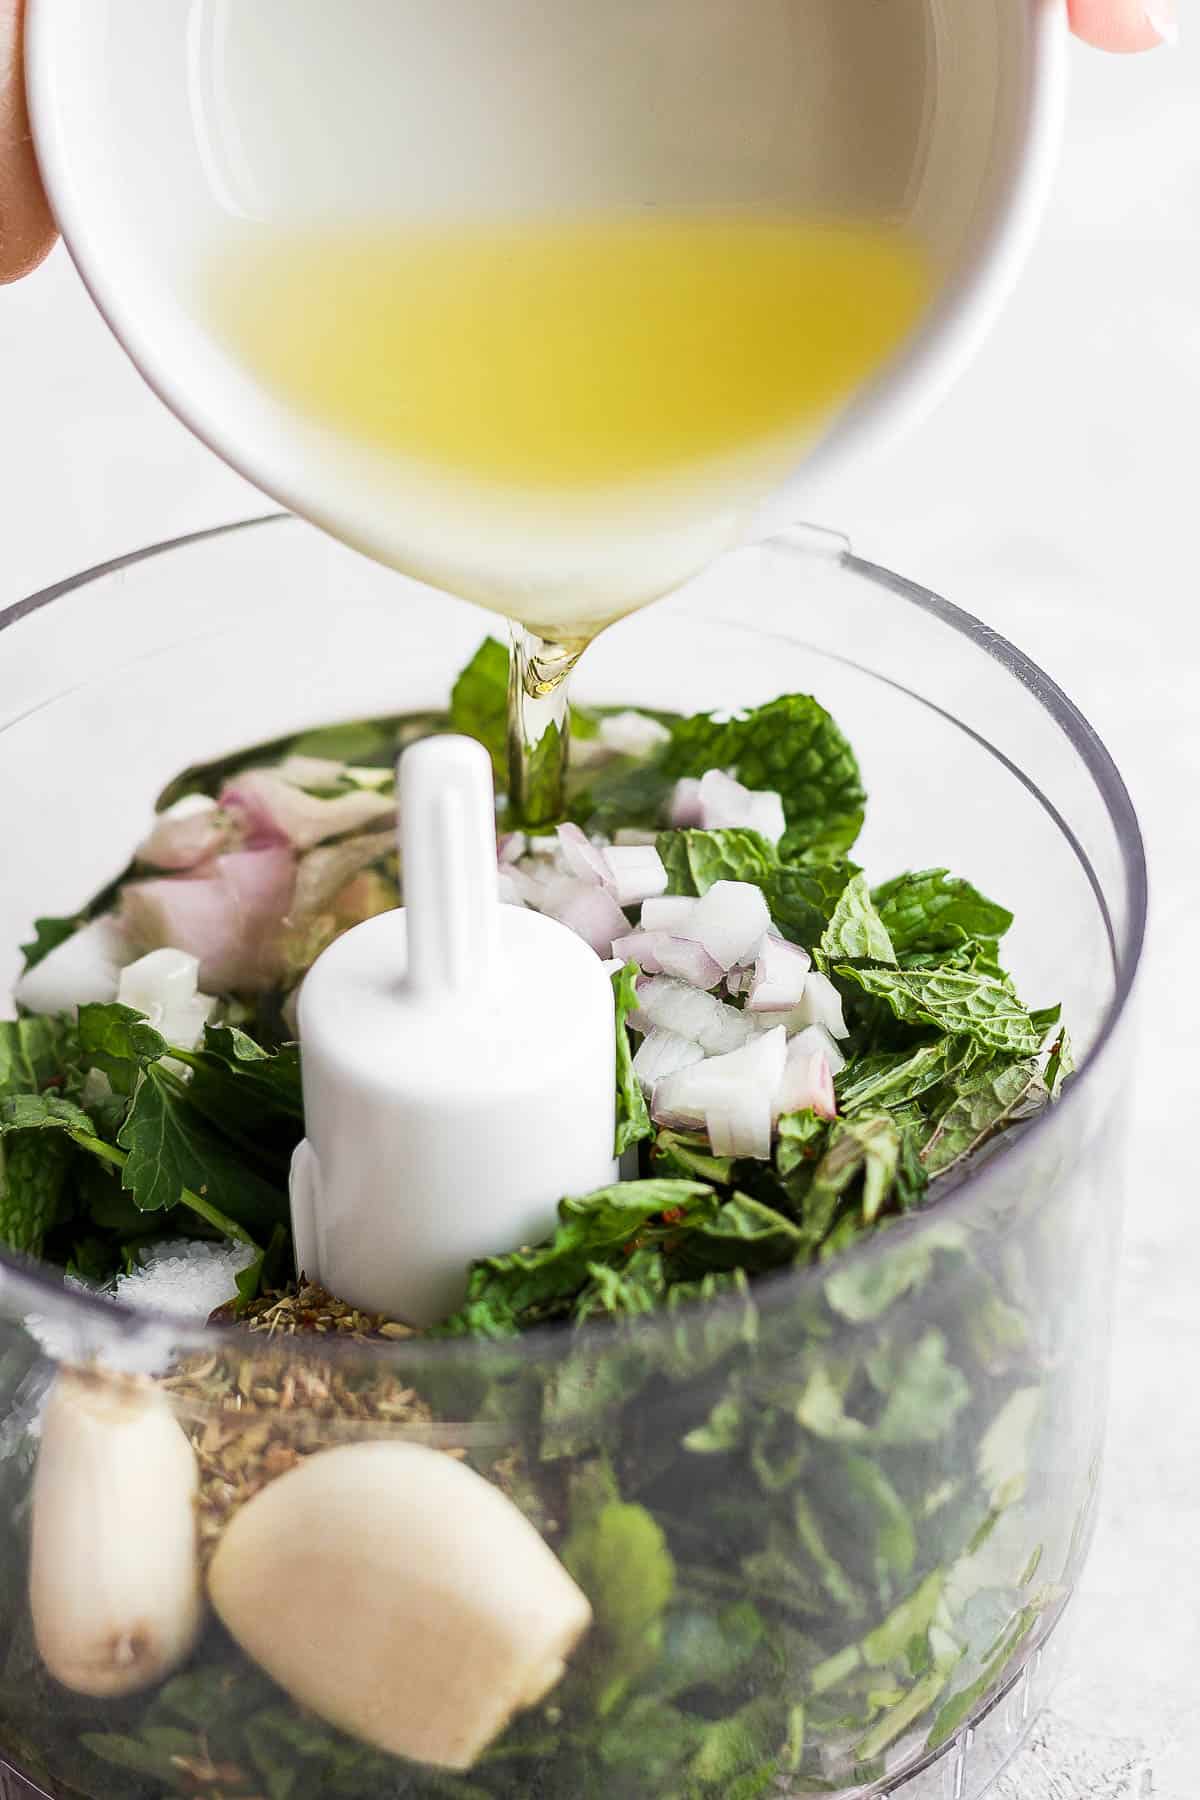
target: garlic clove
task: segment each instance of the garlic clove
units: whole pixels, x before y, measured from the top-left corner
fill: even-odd
[[[320,1451],[263,1489],[232,1519],[208,1571],[215,1611],[244,1650],[296,1699],[339,1728],[388,1752],[448,1769],[467,1770],[519,1710],[536,1704],[564,1676],[567,1659],[592,1620],[590,1603],[531,1524],[498,1488],[446,1454],[413,1444],[372,1442]]]
[[[71,1691],[99,1698],[134,1694],[166,1678],[189,1654],[204,1618],[195,1513],[198,1472],[193,1450],[162,1395],[132,1378],[65,1370],[57,1379],[46,1407],[33,1489],[30,1596],[36,1645],[50,1674]]]

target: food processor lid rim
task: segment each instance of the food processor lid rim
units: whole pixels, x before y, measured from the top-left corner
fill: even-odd
[[[843,1264],[862,1263],[920,1233],[932,1219],[954,1218],[1004,1165],[1051,1129],[1065,1107],[1073,1110],[1125,1018],[1140,966],[1148,914],[1148,877],[1143,836],[1129,790],[1099,734],[1059,685],[1015,645],[971,614],[923,587],[845,549],[835,557],[850,573],[888,589],[972,643],[1026,689],[1066,737],[1092,779],[1112,825],[1128,887],[1128,918],[1116,950],[1116,990],[1097,1037],[1058,1104],[1034,1117],[981,1164],[967,1171],[935,1207],[898,1219],[890,1230],[870,1235],[842,1252]],[[52,1327],[90,1318],[109,1337],[130,1345],[139,1339],[167,1341],[177,1351],[213,1344],[213,1327],[168,1313],[132,1308],[82,1289],[67,1289],[34,1261],[0,1250],[0,1301],[8,1290],[31,1313]],[[472,1339],[408,1339],[390,1344],[321,1338],[321,1356],[362,1360],[365,1347],[373,1357],[443,1365],[453,1356],[476,1362],[496,1356],[535,1362],[542,1358],[549,1334],[564,1337],[564,1329],[556,1324],[501,1343]],[[256,528],[305,523],[287,512],[275,511],[200,530],[145,547],[84,570],[0,611],[0,633],[55,600],[105,576],[170,552]],[[783,1293],[796,1293],[803,1284],[825,1279],[821,1265],[762,1276],[754,1285],[755,1299],[768,1308]],[[616,1327],[602,1321],[567,1333],[573,1345],[607,1339]],[[653,1338],[663,1327],[665,1315],[632,1322],[624,1327],[625,1336]],[[704,1304],[705,1315],[733,1314],[745,1304],[739,1296],[720,1296]],[[829,552],[818,543],[814,553],[827,559]],[[242,1335],[241,1327],[218,1328]],[[992,754],[1003,755],[981,738]]]

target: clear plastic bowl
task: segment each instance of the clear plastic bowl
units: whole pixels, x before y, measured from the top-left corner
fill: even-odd
[[[806,531],[737,558],[599,640],[577,672],[580,698],[692,710],[815,691],[858,749],[871,802],[857,857],[878,880],[903,868],[948,864],[1015,911],[1009,963],[1033,1005],[1062,1000],[1082,1064],[1060,1103],[1012,1135],[926,1210],[829,1264],[758,1282],[751,1295],[651,1318],[627,1332],[551,1330],[512,1344],[222,1339],[65,1290],[51,1273],[6,1259],[0,1271],[0,1635],[0,1754],[41,1793],[123,1800],[437,1796],[629,1800],[810,1794],[977,1800],[1022,1738],[1062,1650],[1059,1624],[1089,1549],[1101,1457],[1130,1030],[1128,1003],[1145,925],[1145,872],[1139,831],[1125,787],[1097,736],[1051,680],[985,626],[920,588],[856,559],[832,533]],[[39,1410],[60,1360],[126,1365],[173,1350],[250,1357],[239,1413],[302,1450],[381,1432],[455,1448],[500,1482],[560,1549],[575,1472],[607,1455],[625,1498],[660,1526],[678,1571],[674,1598],[631,1663],[606,1724],[574,1717],[569,1686],[520,1719],[497,1758],[458,1778],[362,1757],[264,1681],[219,1625],[210,1625],[190,1666],[200,1681],[162,1694],[156,1767],[121,1766],[119,1741],[143,1729],[146,1700],[85,1701],[50,1682],[32,1649],[27,1588],[28,1528]],[[183,766],[320,722],[443,706],[453,677],[495,620],[378,569],[289,519],[268,519],[153,548],[73,579],[0,615],[0,808],[8,854],[0,903],[0,992],[35,913],[70,912],[119,871],[164,786]],[[371,1427],[278,1397],[289,1370],[312,1383],[398,1381],[426,1400],[436,1422]],[[193,1395],[180,1416],[196,1438],[231,1422]],[[699,1633],[706,1645],[703,1681],[687,1673]],[[704,1733],[740,1705],[740,1732]]]

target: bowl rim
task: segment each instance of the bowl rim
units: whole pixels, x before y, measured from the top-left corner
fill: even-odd
[[[942,288],[905,343],[782,480],[754,518],[752,538],[778,527],[790,516],[815,471],[824,477],[903,438],[944,397],[980,348],[1014,288],[1032,250],[1061,158],[1067,107],[1070,36],[1066,9],[1055,0],[1022,0],[1008,9],[1016,49],[1010,143],[994,128],[991,158],[994,185],[982,210],[983,227],[963,250]],[[111,253],[78,199],[71,171],[75,141],[63,128],[54,60],[57,0],[29,0],[25,37],[25,72],[34,147],[66,249],[85,290],[138,373],[164,405],[216,456],[274,500],[322,523],[340,540],[362,548],[362,528],[349,529],[344,505],[327,515],[301,475],[271,450],[271,432],[258,430],[248,446],[235,443],[235,435],[192,378],[184,382],[140,323],[113,272]]]
[[[1098,732],[1060,686],[1012,642],[979,619],[917,583],[854,554],[845,540],[823,528],[797,525],[793,530],[836,545],[835,559],[850,572],[924,612],[978,649],[1028,691],[1066,738],[1094,784],[1112,826],[1128,890],[1128,911],[1122,932],[1111,940],[1115,967],[1115,989],[1095,1039],[1057,1105],[1046,1108],[944,1191],[935,1204],[868,1234],[838,1253],[838,1267],[861,1266],[926,1228],[932,1220],[951,1220],[968,1208],[981,1179],[1026,1146],[1041,1141],[1066,1107],[1074,1117],[1128,1011],[1141,966],[1149,906],[1149,881],[1143,834],[1129,789]],[[181,1353],[232,1335],[244,1343],[244,1327],[217,1327],[169,1312],[131,1306],[82,1288],[67,1288],[51,1266],[0,1248],[0,1301],[8,1297],[50,1329],[92,1319],[103,1337],[130,1343],[149,1337]],[[405,1364],[485,1359],[499,1353],[508,1364],[540,1361],[552,1339],[578,1349],[586,1342],[602,1346],[618,1327],[609,1321],[594,1321],[582,1329],[558,1322],[508,1339],[422,1337],[393,1342],[324,1336],[304,1345],[324,1358],[404,1360]],[[208,542],[281,525],[313,529],[288,511],[270,511],[151,543],[92,566],[0,609],[0,633],[63,597],[138,564]],[[754,1304],[763,1310],[824,1280],[827,1266],[818,1263],[757,1278],[749,1290]],[[668,1315],[655,1314],[619,1325],[625,1339],[653,1339]],[[998,758],[1016,779],[1031,785],[1016,764],[962,720],[945,715]],[[1039,791],[1038,797],[1076,850],[1095,889],[1095,876],[1067,821]],[[740,1309],[744,1297],[729,1294],[703,1303],[705,1315]],[[915,693],[910,697],[927,706],[936,704]]]

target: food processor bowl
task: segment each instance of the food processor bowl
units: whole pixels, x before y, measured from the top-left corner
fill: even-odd
[[[11,1257],[0,1266],[0,1754],[19,1774],[11,1791],[63,1800],[338,1799],[566,1800],[831,1795],[857,1800],[979,1800],[1021,1740],[1061,1662],[1064,1620],[1092,1538],[1103,1443],[1134,981],[1145,920],[1145,867],[1126,788],[1096,734],[1051,679],[987,627],[920,588],[856,558],[835,534],[801,530],[725,561],[678,595],[617,625],[590,649],[576,674],[579,700],[681,710],[752,705],[793,690],[816,693],[857,748],[870,800],[856,858],[877,881],[914,866],[947,865],[1013,910],[1007,962],[1032,1006],[1062,1002],[1080,1064],[1058,1103],[1008,1133],[918,1211],[830,1260],[618,1327],[550,1328],[507,1342],[222,1333],[117,1306]],[[598,1615],[577,1670],[511,1726],[476,1767],[454,1774],[382,1756],[293,1703],[211,1619],[189,1661],[156,1692],[90,1700],[54,1684],[33,1645],[29,1599],[29,1507],[46,1396],[60,1363],[92,1361],[115,1389],[128,1369],[176,1368],[164,1391],[200,1454],[210,1535],[271,1444],[284,1466],[315,1449],[367,1438],[427,1443],[496,1481],[576,1573]],[[121,871],[163,789],[182,768],[316,724],[444,707],[453,679],[495,621],[356,557],[293,519],[235,525],[123,557],[0,613],[0,808],[7,854],[0,903],[0,991],[9,992],[34,914],[71,913]]]

